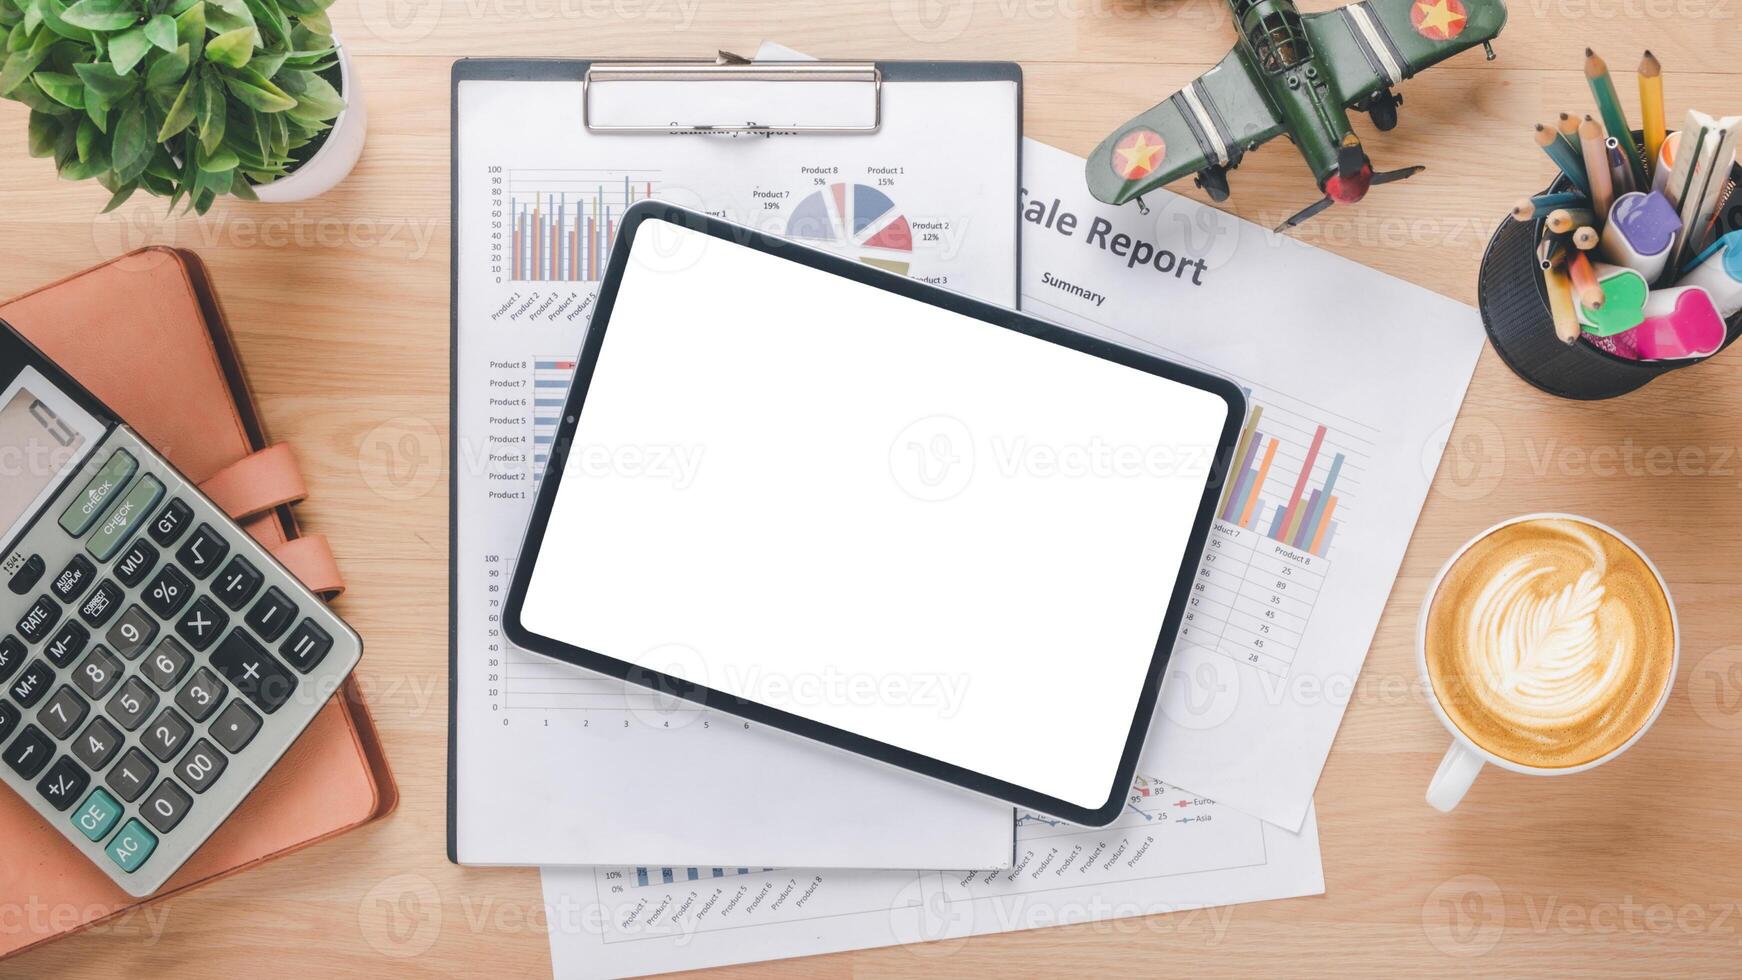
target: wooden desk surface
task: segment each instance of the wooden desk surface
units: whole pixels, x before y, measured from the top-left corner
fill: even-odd
[[[1734,972],[1742,954],[1742,839],[1734,829],[1742,798],[1742,608],[1734,601],[1742,565],[1742,354],[1732,352],[1608,405],[1555,401],[1525,386],[1485,352],[1317,794],[1327,894],[1195,916],[1158,916],[734,969],[733,975],[831,976],[1257,972],[1273,973]],[[766,36],[826,57],[1017,58],[1027,71],[1026,132],[1076,153],[1221,58],[1234,36],[1222,0],[879,0],[807,4],[744,0],[339,0],[332,18],[357,57],[370,112],[369,144],[354,176],[321,200],[274,207],[225,201],[203,220],[164,218],[161,202],[137,199],[115,215],[96,217],[107,195],[95,185],[57,182],[48,163],[25,156],[23,107],[0,103],[0,294],[12,295],[145,243],[194,247],[210,264],[271,432],[296,444],[313,493],[300,519],[330,537],[353,586],[339,608],[369,640],[361,670],[404,794],[388,821],[0,965],[0,976],[214,978],[296,971],[303,976],[549,976],[548,948],[536,871],[460,869],[445,861],[449,62],[466,55],[707,55],[719,47],[748,53]],[[1578,511],[1623,528],[1656,559],[1676,593],[1685,633],[1678,689],[1657,728],[1623,760],[1577,778],[1541,780],[1489,772],[1453,817],[1430,811],[1421,795],[1447,739],[1418,694],[1410,631],[1427,580],[1456,544],[1499,518],[1540,508]],[[1308,224],[1303,238],[1472,304],[1479,256],[1496,220],[1549,175],[1529,127],[1563,109],[1591,110],[1579,64],[1587,42],[1609,58],[1626,102],[1634,103],[1631,69],[1645,45],[1663,59],[1672,121],[1691,103],[1718,114],[1741,112],[1742,10],[1737,0],[1514,0],[1496,63],[1471,52],[1406,84],[1401,126],[1387,135],[1358,120],[1377,166],[1428,163],[1429,172]],[[1310,199],[1310,177],[1285,142],[1259,151],[1232,177],[1235,211],[1270,225]]]

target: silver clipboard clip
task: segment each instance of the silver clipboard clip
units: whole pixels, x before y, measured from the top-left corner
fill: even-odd
[[[819,134],[869,134],[879,131],[882,120],[883,72],[872,62],[753,61],[722,50],[714,61],[596,63],[588,67],[583,78],[582,109],[584,129],[595,134],[676,134],[769,135],[776,133]],[[672,100],[672,110],[649,121],[626,120],[615,108],[595,105],[595,99],[605,90],[627,83],[686,86],[698,82],[717,83],[705,96]],[[817,114],[815,121],[785,116],[791,109],[777,98],[769,83],[787,84],[797,82],[821,83],[828,87],[809,109]],[[693,112],[722,116],[719,120],[673,118],[679,112]],[[763,114],[763,121],[748,117],[752,112]]]

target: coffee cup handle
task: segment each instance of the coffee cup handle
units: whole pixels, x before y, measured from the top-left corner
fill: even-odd
[[[1442,812],[1449,812],[1456,807],[1466,794],[1484,766],[1484,758],[1461,743],[1454,741],[1449,747],[1431,781],[1426,794],[1427,802]]]

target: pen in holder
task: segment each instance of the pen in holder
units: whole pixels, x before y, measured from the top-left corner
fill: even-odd
[[[1652,361],[1627,359],[1607,352],[1582,339],[1570,344],[1558,339],[1536,248],[1543,234],[1543,216],[1539,214],[1523,222],[1507,216],[1488,244],[1479,272],[1478,302],[1485,328],[1496,353],[1513,372],[1530,384],[1557,397],[1586,400],[1613,398],[1635,390],[1666,373],[1700,363],[1704,358]],[[1727,330],[1720,352],[1742,335],[1742,312],[1726,319]],[[1561,175],[1547,189],[1548,194],[1573,189],[1571,182]]]

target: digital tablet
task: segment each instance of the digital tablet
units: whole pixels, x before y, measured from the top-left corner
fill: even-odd
[[[1244,413],[1244,394],[1231,382],[878,268],[655,201],[628,209],[600,289],[503,612],[509,640],[535,652],[1076,823],[1104,826],[1122,810]]]

